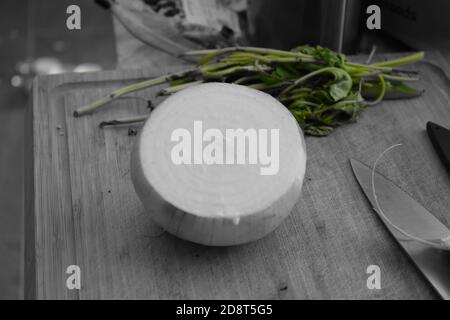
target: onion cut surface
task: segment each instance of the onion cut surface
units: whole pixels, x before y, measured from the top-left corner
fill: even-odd
[[[306,163],[306,154],[303,134],[294,117],[279,101],[267,94],[244,86],[221,83],[208,83],[185,89],[169,97],[156,108],[144,125],[135,144],[131,157],[131,175],[135,189],[145,208],[156,222],[173,235],[199,244],[221,246],[241,244],[259,239],[274,230],[290,212],[300,196]],[[233,145],[226,130],[255,130],[258,144],[250,144],[251,138],[246,139],[244,163],[238,163],[239,152],[235,149],[234,162],[227,164],[226,156]],[[192,149],[191,164],[177,164],[173,157],[174,148],[182,140],[173,140],[173,134],[178,129],[185,129],[190,133]],[[223,149],[223,164],[195,163],[194,155],[214,142]],[[252,146],[261,152],[261,143],[266,144],[266,155],[271,156],[271,163],[262,162],[259,152],[256,164],[250,161]],[[211,129],[224,135],[222,140],[205,139],[204,133]],[[278,158],[271,152],[275,142],[274,130],[278,130]],[[194,123],[201,124],[201,131],[194,131]],[[262,174],[263,170],[270,167],[274,170],[269,174]],[[201,149],[195,149],[195,141],[200,141]],[[265,141],[260,133],[267,132]],[[234,139],[234,147],[239,143]]]

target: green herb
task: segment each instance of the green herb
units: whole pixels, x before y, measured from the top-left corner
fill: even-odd
[[[198,56],[199,64],[196,68],[166,75],[122,88],[101,99],[75,111],[74,116],[80,116],[92,112],[98,108],[126,94],[161,84],[167,84],[166,88],[160,91],[159,95],[169,95],[190,86],[213,81],[219,81],[244,85],[269,93],[281,101],[292,113],[306,134],[318,136],[328,135],[337,127],[346,123],[357,121],[359,113],[367,106],[376,104],[387,98],[407,98],[419,96],[422,92],[404,83],[418,80],[410,75],[417,72],[401,69],[397,67],[423,59],[423,52],[400,58],[373,64],[350,63],[344,55],[322,47],[301,46],[288,51],[263,48],[245,47],[234,47],[211,50],[192,51],[185,54],[191,56]]]

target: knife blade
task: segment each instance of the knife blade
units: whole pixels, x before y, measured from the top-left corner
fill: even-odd
[[[447,129],[437,124],[432,122],[428,122],[426,126],[428,135],[437,153],[445,167],[450,173],[450,130]]]
[[[380,218],[401,247],[409,256],[420,271],[443,299],[450,300],[450,255],[447,251],[436,249],[415,241],[412,241],[396,230],[377,212],[375,200],[372,191],[372,169],[366,165],[359,161],[352,159],[350,161],[355,176],[363,192]],[[435,217],[431,213],[392,182],[380,174],[375,172],[375,184],[378,201],[380,206],[387,218],[397,226],[409,233],[423,239],[438,239],[450,236],[450,230]]]

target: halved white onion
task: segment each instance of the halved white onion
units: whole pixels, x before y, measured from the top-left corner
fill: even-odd
[[[300,196],[306,163],[306,151],[302,132],[293,116],[279,101],[267,94],[244,86],[220,83],[208,83],[185,89],[169,97],[154,110],[142,129],[136,142],[131,158],[131,174],[135,189],[145,208],[156,222],[171,234],[186,240],[206,245],[224,246],[240,244],[259,239],[274,230],[288,215]],[[225,163],[228,146],[231,151],[230,137],[226,135],[227,130],[253,130],[258,133],[267,132],[267,141],[258,135],[258,153],[265,142],[271,157],[271,167],[266,160],[263,165],[258,154],[257,163],[250,164],[250,150],[248,137],[244,164],[238,162],[235,153],[234,164],[208,164],[204,161],[199,164],[177,164],[173,157],[174,148],[181,140],[173,141],[173,132],[180,128],[190,131],[192,140],[200,138],[199,131],[194,132],[194,123],[202,125],[202,134],[212,129],[223,134],[222,143]],[[271,148],[276,139],[270,133],[279,131],[278,169],[276,163],[276,155],[270,153]],[[204,152],[207,145],[216,140],[201,141]]]

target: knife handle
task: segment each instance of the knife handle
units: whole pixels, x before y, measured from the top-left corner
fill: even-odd
[[[439,125],[432,122],[428,122],[426,128],[427,126],[427,132],[430,139],[436,151],[442,162],[450,174],[450,130],[447,129]]]

